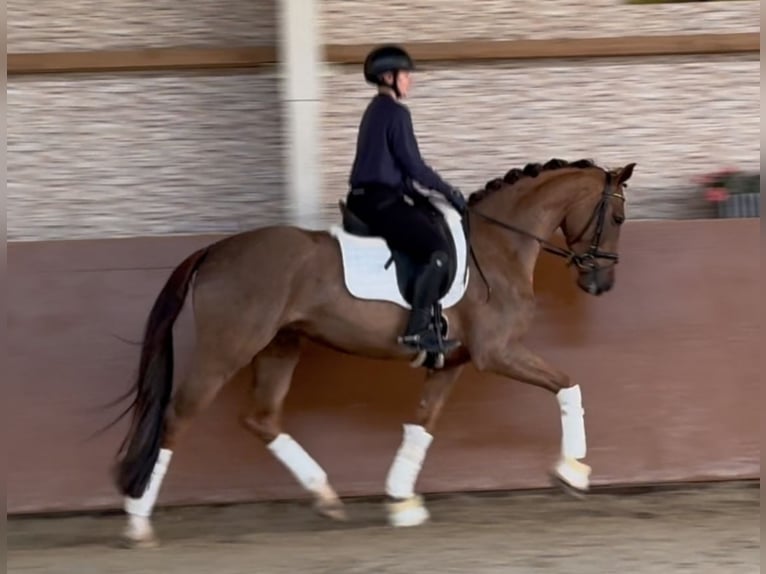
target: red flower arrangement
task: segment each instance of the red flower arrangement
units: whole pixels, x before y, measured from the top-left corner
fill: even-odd
[[[714,210],[718,217],[760,217],[760,172],[749,173],[735,168],[729,167],[694,178],[694,183],[701,187],[704,199],[714,206]]]
[[[736,187],[735,182],[742,172],[736,168],[728,167],[721,170],[700,176],[694,178],[694,183],[702,187],[706,200],[716,203],[726,201],[734,192],[731,188]]]

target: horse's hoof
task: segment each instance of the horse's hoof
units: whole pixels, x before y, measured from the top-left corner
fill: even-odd
[[[130,516],[128,520],[128,525],[123,533],[120,545],[125,548],[136,549],[158,548],[159,544],[151,524],[147,518],[135,516]]]
[[[550,479],[553,486],[557,487],[566,494],[579,500],[584,500],[587,494],[587,490],[578,489],[569,484],[554,472],[550,472]]]
[[[589,490],[589,478],[592,470],[589,466],[574,459],[562,458],[550,474],[551,481],[566,493],[578,499],[584,499]]]
[[[159,542],[155,536],[153,535],[147,537],[137,538],[125,533],[119,541],[119,546],[126,549],[153,549],[159,547]]]
[[[405,527],[418,526],[428,521],[430,517],[429,513],[424,504],[421,496],[416,495],[411,498],[387,503],[389,524],[394,527]]]
[[[314,509],[319,515],[340,522],[347,522],[349,518],[344,505],[338,498],[334,500],[319,500],[315,502]]]

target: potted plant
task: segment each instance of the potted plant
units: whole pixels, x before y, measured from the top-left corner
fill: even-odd
[[[733,168],[726,168],[697,178],[696,183],[701,186],[706,200],[713,204],[717,217],[722,218],[760,217],[760,173],[749,173]]]

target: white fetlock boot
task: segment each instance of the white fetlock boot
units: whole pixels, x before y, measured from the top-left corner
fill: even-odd
[[[386,492],[394,500],[387,503],[389,523],[395,527],[419,526],[431,518],[424,504],[422,497],[414,494],[414,485],[421,469],[426,452],[432,441],[433,437],[422,426],[405,424],[404,429],[404,438],[389,472],[386,485]]]
[[[578,460],[586,457],[586,440],[584,422],[584,411],[582,407],[581,390],[578,384],[568,388],[561,389],[556,396],[560,406],[562,426],[562,434],[561,457],[552,472],[552,478],[569,493],[582,498],[589,489],[591,469],[588,465]]]
[[[124,509],[128,516],[128,523],[123,535],[127,544],[133,547],[154,547],[158,545],[150,520],[159,492],[161,485],[168,468],[172,455],[172,451],[168,449],[161,449],[154,467],[148,485],[139,499],[126,497],[124,501]]]

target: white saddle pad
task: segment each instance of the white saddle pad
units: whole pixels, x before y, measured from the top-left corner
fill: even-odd
[[[343,230],[342,225],[332,225],[329,231],[337,240],[341,250],[345,284],[349,292],[358,299],[388,301],[409,309],[410,305],[402,296],[399,290],[395,265],[393,262],[386,270],[385,265],[391,257],[391,252],[384,239],[377,237],[362,237],[351,234]],[[440,301],[444,310],[458,303],[466,291],[469,279],[467,269],[467,244],[463,230],[460,216],[455,209],[440,197],[430,197],[432,203],[445,215],[456,249],[456,274],[448,291]]]

